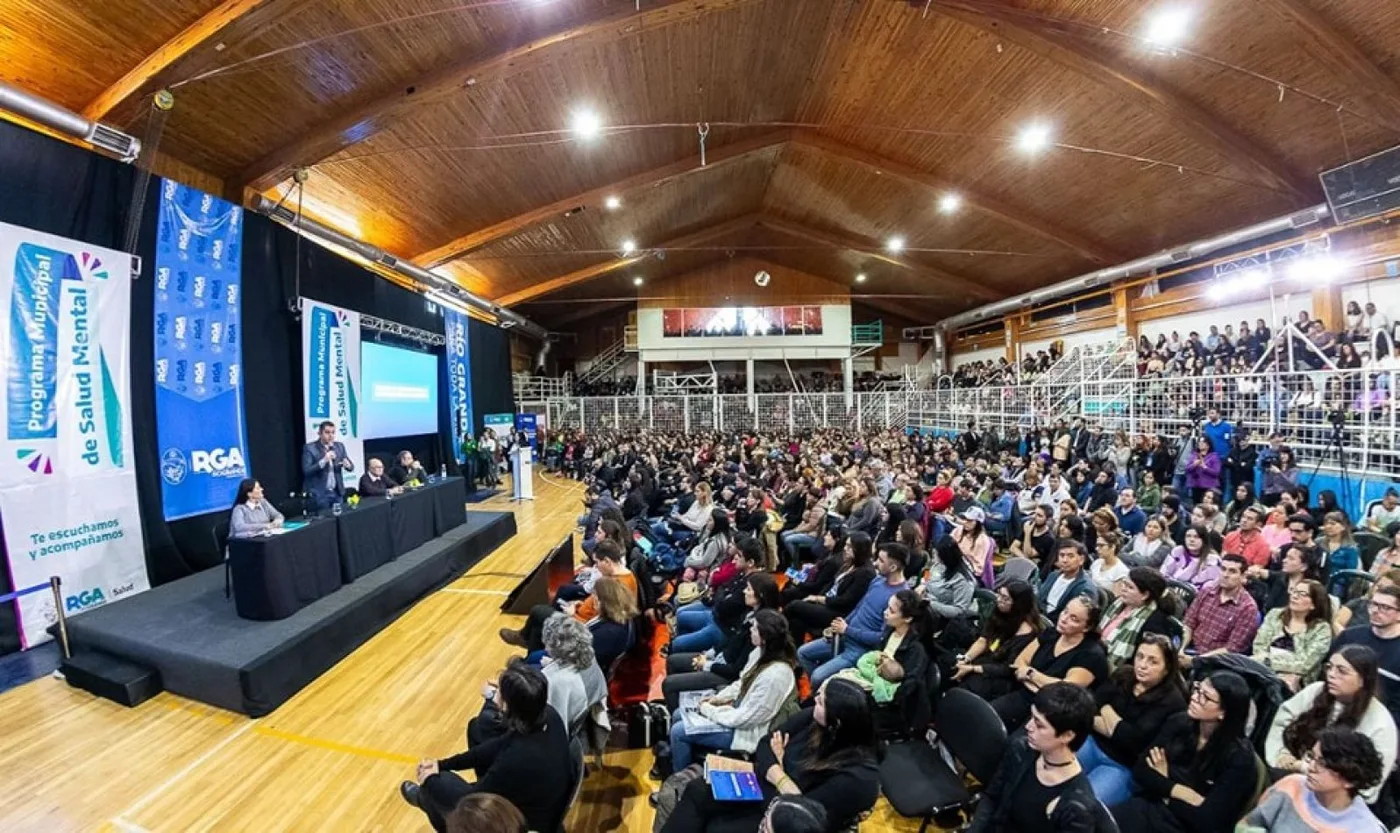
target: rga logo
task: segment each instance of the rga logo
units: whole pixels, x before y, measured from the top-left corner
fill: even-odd
[[[163,479],[171,485],[179,485],[185,478],[189,469],[187,460],[184,454],[180,449],[171,447],[162,454],[161,463],[161,474]]]
[[[201,275],[196,275],[193,284],[193,295],[197,301],[203,301],[206,288],[208,282],[206,277]]]
[[[169,369],[169,359],[162,358],[156,361],[156,380],[158,384],[163,384],[167,382]]]
[[[101,588],[93,588],[65,598],[65,612],[72,614],[106,602],[106,600]]]
[[[170,271],[169,267],[161,267],[157,269],[157,289],[162,292],[169,290],[170,276]]]
[[[174,338],[178,341],[182,341],[186,339],[187,323],[187,318],[184,316],[177,316],[174,320]]]
[[[209,328],[210,343],[214,345],[218,345],[222,343],[223,331],[222,322],[215,321],[210,323]]]
[[[193,472],[221,477],[240,476],[244,475],[244,461],[240,448],[234,447],[229,449],[214,449],[207,451],[194,451],[191,455]]]
[[[229,283],[225,289],[225,300],[228,305],[233,305],[237,299],[239,288],[237,283]]]

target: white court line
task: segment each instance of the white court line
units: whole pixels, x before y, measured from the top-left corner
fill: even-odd
[[[485,595],[495,595],[506,596],[510,595],[510,591],[482,589],[468,588],[444,588],[438,592],[451,593]]]
[[[147,793],[134,804],[119,814],[117,819],[123,819],[134,814],[149,804],[176,783],[184,779],[196,769],[205,763],[224,748],[253,728],[257,721],[249,720],[245,725],[219,742],[174,775]]]
[[[112,825],[124,833],[153,833],[150,830],[120,817],[111,819]]]

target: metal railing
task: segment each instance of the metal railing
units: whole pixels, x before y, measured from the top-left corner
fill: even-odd
[[[1346,467],[1351,474],[1400,478],[1400,424],[1394,386],[1400,360],[1389,365],[1358,370],[1277,371],[1251,374],[1171,378],[1114,378],[1122,368],[1090,378],[1050,384],[884,391],[857,393],[806,393],[710,395],[679,394],[614,397],[558,397],[548,401],[549,426],[590,431],[767,431],[795,433],[822,427],[836,427],[859,431],[912,430],[957,433],[973,423],[1006,439],[1020,438],[1030,430],[1079,416],[1102,426],[1110,438],[1121,429],[1129,439],[1143,433],[1176,434],[1181,426],[1193,426],[1204,409],[1216,406],[1230,422],[1250,428],[1254,441],[1263,444],[1273,430],[1281,433],[1294,451],[1301,469]]]
[[[521,373],[513,375],[513,390],[516,402],[537,402],[570,395],[573,389],[573,378],[571,373],[567,372],[560,377],[535,376]]]

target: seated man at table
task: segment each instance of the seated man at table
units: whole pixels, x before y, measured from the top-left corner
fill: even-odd
[[[310,507],[313,511],[321,511],[341,500],[344,495],[343,472],[354,470],[354,465],[348,456],[344,445],[336,440],[336,425],[330,421],[324,421],[319,426],[318,439],[304,446],[301,462],[303,474],[303,490],[309,495]]]
[[[428,477],[424,469],[414,457],[411,451],[403,450],[397,455],[397,464],[389,471],[389,476],[396,484],[403,486],[415,480],[422,484],[427,483]]]
[[[402,493],[403,488],[384,474],[384,463],[377,458],[370,458],[367,463],[367,472],[362,475],[357,489],[362,497],[376,497],[388,495],[396,495]]]

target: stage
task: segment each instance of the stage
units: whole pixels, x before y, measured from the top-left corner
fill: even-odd
[[[517,533],[513,513],[471,512],[466,523],[363,576],[281,620],[261,622],[238,618],[232,601],[224,596],[224,569],[219,566],[69,619],[68,628],[74,655],[91,648],[159,671],[164,690],[205,703],[255,717],[268,714],[389,624],[422,597],[459,576]]]

